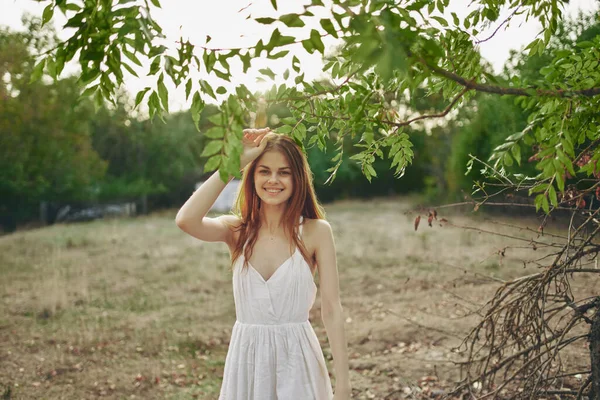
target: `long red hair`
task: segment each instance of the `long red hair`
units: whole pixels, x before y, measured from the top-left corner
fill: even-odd
[[[232,253],[232,267],[243,252],[244,260],[243,268],[246,268],[258,236],[258,232],[261,225],[260,216],[261,201],[256,192],[254,176],[258,162],[265,153],[271,151],[277,151],[285,156],[291,169],[293,184],[293,189],[283,216],[284,231],[292,238],[292,242],[297,246],[307,263],[313,268],[313,263],[304,244],[299,238],[299,229],[300,217],[315,219],[325,219],[325,213],[318,201],[314,190],[312,173],[305,155],[297,144],[289,137],[281,135],[269,137],[265,148],[259,157],[245,167],[236,201],[232,210],[235,215],[240,219],[240,224],[233,229],[239,232],[239,237]]]

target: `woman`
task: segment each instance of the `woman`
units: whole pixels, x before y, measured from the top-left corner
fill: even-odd
[[[190,198],[182,207],[176,217],[177,226],[190,235],[207,242],[226,242],[232,255],[233,287],[237,319],[234,325],[225,365],[219,400],[345,400],[350,398],[347,350],[339,288],[334,241],[330,225],[323,217],[323,211],[316,198],[306,157],[292,139],[266,130],[244,130],[241,166],[245,167],[234,214],[210,218],[205,216],[225,186],[218,173],[213,174]],[[319,341],[308,319],[309,311],[314,302],[317,289],[314,280],[315,271],[319,273],[322,317],[333,355],[336,384],[334,396]]]

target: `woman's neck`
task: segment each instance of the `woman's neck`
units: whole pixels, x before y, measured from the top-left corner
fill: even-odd
[[[283,216],[285,209],[282,207],[273,207],[268,205],[261,208],[260,214],[261,223],[262,227],[270,233],[274,233],[282,229]]]

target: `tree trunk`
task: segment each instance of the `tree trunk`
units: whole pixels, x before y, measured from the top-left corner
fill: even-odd
[[[142,197],[141,201],[142,211],[141,211],[143,215],[147,215],[148,211],[148,198],[147,194],[144,194]]]
[[[589,400],[600,400],[600,308],[597,308],[595,315],[594,315],[590,331],[590,346],[589,344],[591,359],[591,386],[589,394]]]

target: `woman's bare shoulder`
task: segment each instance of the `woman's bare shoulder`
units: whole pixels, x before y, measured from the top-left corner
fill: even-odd
[[[311,239],[316,242],[317,242],[325,236],[325,237],[330,235],[332,230],[330,224],[327,220],[323,219],[314,219],[306,218],[304,221],[304,234]]]

